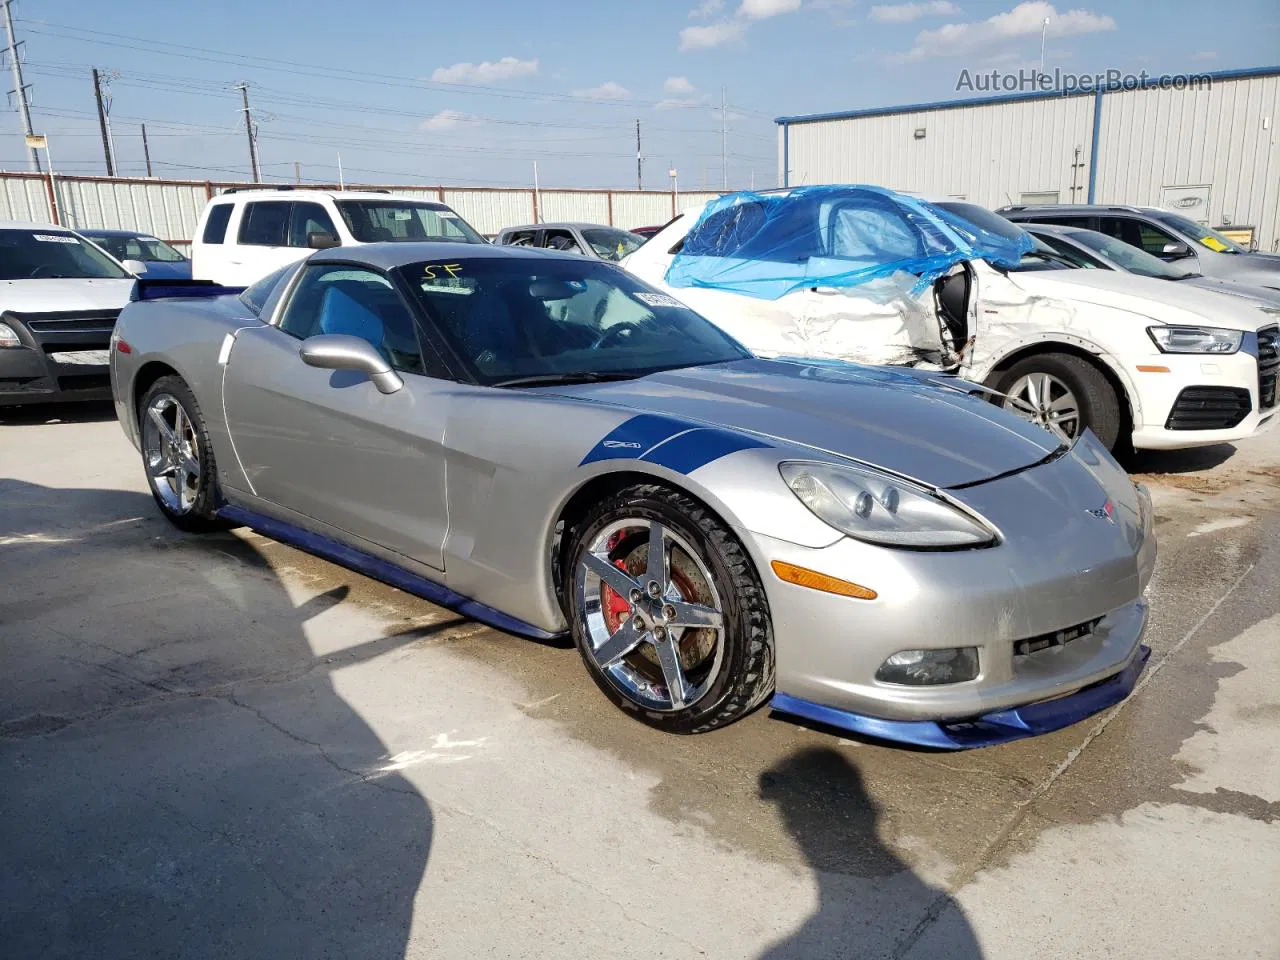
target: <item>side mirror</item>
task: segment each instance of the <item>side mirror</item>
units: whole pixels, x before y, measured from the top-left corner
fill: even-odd
[[[340,246],[341,242],[339,238],[333,234],[327,232],[318,231],[308,233],[307,238],[307,246],[312,249],[325,249]]]
[[[122,265],[128,272],[137,276],[145,275],[147,271],[147,266],[145,262],[132,259],[121,260]]]
[[[1192,256],[1192,252],[1186,244],[1178,242],[1164,244],[1161,255],[1162,257],[1170,259],[1180,259]]]
[[[323,369],[344,370],[353,370],[365,373],[382,394],[391,394],[402,388],[403,381],[386,360],[368,341],[354,336],[338,334],[320,334],[304,340],[300,348],[300,357],[307,365]]]

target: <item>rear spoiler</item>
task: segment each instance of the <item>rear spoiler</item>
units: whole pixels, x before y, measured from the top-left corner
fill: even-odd
[[[169,298],[209,298],[242,293],[246,288],[242,286],[224,286],[208,280],[154,279],[138,278],[135,282],[130,298],[132,302]]]

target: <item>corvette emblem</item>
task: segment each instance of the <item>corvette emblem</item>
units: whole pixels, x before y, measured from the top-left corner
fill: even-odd
[[[605,440],[602,445],[607,448],[636,449],[640,449],[642,445],[637,442],[614,440]]]
[[[1086,510],[1089,515],[1108,522],[1114,524],[1114,505],[1112,501],[1108,500],[1100,507]]]

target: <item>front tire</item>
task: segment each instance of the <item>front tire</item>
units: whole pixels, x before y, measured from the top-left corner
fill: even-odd
[[[684,494],[654,483],[628,487],[595,506],[577,527],[569,555],[567,597],[573,638],[593,679],[610,700],[645,723],[673,733],[697,733],[727,725],[759,706],[772,693],[774,678],[773,640],[767,599],[749,556],[732,531],[704,506]]]
[[[1119,441],[1123,421],[1120,400],[1114,387],[1099,368],[1087,360],[1071,354],[1051,352],[1023,358],[1004,371],[995,382],[994,389],[1008,397],[999,402],[1004,408],[1074,439],[1087,428],[1091,429],[1108,450],[1115,449]]]
[[[140,401],[138,411],[143,461],[151,494],[167,520],[179,529],[188,532],[207,532],[226,528],[226,524],[216,518],[218,495],[214,454],[200,408],[189,386],[179,376],[165,376],[156,381]]]

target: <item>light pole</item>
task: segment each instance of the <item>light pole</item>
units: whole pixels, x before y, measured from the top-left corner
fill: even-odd
[[[1040,64],[1040,74],[1044,75],[1045,71],[1046,49],[1046,42],[1047,28],[1050,22],[1050,18],[1045,17],[1042,24],[1042,38]]]
[[[54,178],[54,170],[48,144],[47,135],[27,134],[24,142],[34,157],[37,150],[44,149],[49,168],[49,189],[52,221],[58,225],[62,225],[61,215],[58,204],[56,186]]]
[[[671,180],[672,188],[672,195],[673,217],[678,211],[678,190],[677,169],[673,166],[669,168],[668,174]]]

